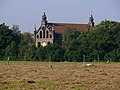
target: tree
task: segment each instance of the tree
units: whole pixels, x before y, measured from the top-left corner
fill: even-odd
[[[16,41],[17,46],[18,46],[21,40],[21,31],[19,29],[19,25],[13,25],[12,29],[11,27],[12,33],[12,39],[15,43]]]
[[[107,61],[105,59],[105,57],[106,55],[111,52],[118,47],[115,40],[115,36],[118,34],[114,33],[117,31],[112,29],[118,24],[118,22],[110,21],[106,20],[104,21],[103,21],[95,27],[95,30],[92,35],[93,35],[93,38],[90,40],[92,40],[95,42],[91,44],[94,45],[92,47],[93,51],[92,54],[96,56],[99,55],[101,60]]]
[[[9,45],[11,44],[12,40],[12,32],[9,28],[9,27],[5,25],[5,23],[1,24],[0,25],[0,57],[4,57],[5,55],[5,48]]]
[[[37,48],[36,53],[36,57],[35,55],[36,60],[41,61],[46,61],[47,57],[47,55],[46,48],[41,46],[42,47]]]
[[[75,55],[77,49],[80,43],[77,39],[80,33],[79,31],[78,31],[74,28],[67,28],[64,32],[62,36],[62,46],[65,52],[64,57],[65,60],[70,61],[76,61],[77,57],[76,60],[74,56],[78,57],[79,56],[75,56],[78,54]]]
[[[11,57],[13,59],[17,57],[18,53],[17,46],[15,42],[13,40],[9,46],[8,44],[8,48],[7,46],[5,53],[6,53],[6,56]]]
[[[56,62],[63,61],[64,53],[63,49],[58,45],[56,44],[50,44],[44,47],[42,47],[42,46],[37,49],[36,54],[36,58],[41,61],[52,61]]]
[[[35,51],[36,53],[34,38],[33,40],[32,34],[31,34],[27,32],[23,33],[22,32],[21,39],[19,46],[19,55],[23,60],[23,58],[26,59],[33,59],[35,55]]]
[[[76,39],[79,35],[80,32],[78,31],[74,28],[68,28],[63,32],[62,39],[62,47],[66,50],[68,46],[69,48],[69,46],[72,41],[72,40]]]
[[[100,61],[105,61],[109,60],[114,61],[120,61],[120,23],[114,21],[105,20],[104,22],[103,20],[100,24],[96,25],[93,32],[85,31],[80,32],[73,28],[67,28],[62,35],[62,47],[56,44],[51,44],[44,47],[40,46],[42,47],[37,48],[35,47],[35,43],[32,34],[27,32],[23,33],[22,34],[17,26],[13,26],[12,29],[8,29],[10,28],[4,24],[0,24],[0,58],[2,58],[6,56],[8,56],[14,59],[17,59],[19,56],[19,59],[30,60],[49,61],[56,61],[54,62],[62,61],[66,61],[64,60],[71,61],[75,61],[73,62],[79,61],[83,61],[84,58],[86,62],[87,61],[92,61],[99,58]]]
[[[64,53],[64,51],[59,45],[55,44],[51,44],[45,47],[46,48],[47,56],[48,56],[47,59],[49,59],[49,57],[52,59],[50,60],[56,62],[63,61]]]
[[[76,34],[75,33],[74,29],[70,29],[68,28],[63,34],[63,47],[65,51],[65,52],[64,56],[66,60],[71,61],[82,61],[83,57],[83,55],[85,55],[86,61],[93,61],[94,59],[98,59],[98,55],[101,61],[105,61],[107,60],[106,57],[113,58],[115,60],[119,59],[119,55],[118,51],[119,53],[120,41],[120,24],[118,22],[106,20],[104,22],[103,20],[100,24],[96,25],[93,32],[83,32],[83,31]]]

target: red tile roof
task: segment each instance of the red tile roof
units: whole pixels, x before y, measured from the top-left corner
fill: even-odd
[[[61,23],[49,23],[47,24],[53,27],[54,27],[55,32],[62,33],[63,33],[66,28],[74,28],[78,30],[79,31],[85,31],[89,30],[92,31],[93,29],[91,26],[90,28],[88,24],[75,24]]]

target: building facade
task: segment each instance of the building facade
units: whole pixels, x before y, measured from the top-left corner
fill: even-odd
[[[61,23],[48,23],[47,18],[45,12],[43,13],[45,14],[43,14],[40,27],[39,27],[37,30],[35,26],[34,36],[36,47],[38,47],[43,46],[43,47],[52,43],[56,43],[60,45],[62,45],[62,34],[66,28],[76,28],[76,30],[81,31],[91,31],[89,32],[93,31],[94,25],[94,20],[92,14],[89,19],[89,23],[87,24],[75,24]]]

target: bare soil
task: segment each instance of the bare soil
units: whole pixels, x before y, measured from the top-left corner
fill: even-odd
[[[93,66],[87,67],[83,66],[83,63],[79,63],[61,62],[56,63],[54,62],[51,63],[47,62],[11,62],[10,61],[9,66],[7,62],[0,62],[0,90],[120,90],[120,63],[108,63],[110,64],[104,63],[93,63],[92,62]]]

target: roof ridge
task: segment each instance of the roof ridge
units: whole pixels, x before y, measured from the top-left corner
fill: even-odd
[[[86,25],[88,24],[84,24],[76,23],[61,23],[63,22],[59,23],[54,22],[56,23],[49,22],[51,23],[47,23],[50,24],[68,24],[79,25]]]

